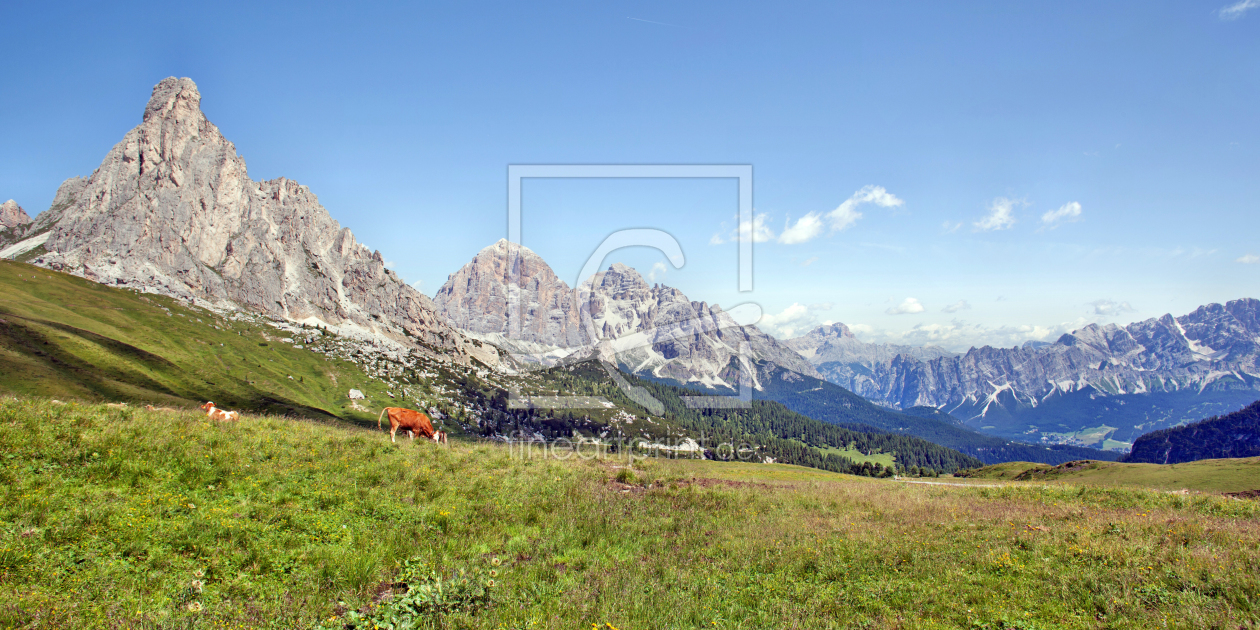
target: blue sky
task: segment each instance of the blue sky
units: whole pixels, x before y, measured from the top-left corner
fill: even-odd
[[[754,293],[736,292],[734,244],[728,242],[736,213],[735,186],[724,181],[534,181],[524,188],[525,240],[569,281],[605,234],[626,227],[660,227],[680,239],[688,264],[654,274],[695,299],[727,305],[753,300],[774,316],[764,327],[785,336],[825,321],[849,322],[865,339],[917,343],[1010,345],[1095,321],[1121,323],[1245,296],[1260,297],[1260,1],[1201,2],[783,3],[434,3],[421,7],[219,3],[196,5],[5,3],[6,53],[0,60],[0,198],[14,198],[33,214],[47,207],[60,180],[89,173],[140,116],[153,84],[169,75],[193,77],[201,89],[205,114],[237,145],[255,180],[285,176],[310,186],[333,216],[430,294],[475,252],[506,234],[506,165],[514,163],[752,163],[759,236]],[[665,258],[648,251],[624,251],[615,257],[647,273]]]

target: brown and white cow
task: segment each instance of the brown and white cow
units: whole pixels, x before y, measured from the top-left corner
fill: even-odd
[[[447,437],[445,432],[435,430],[428,416],[422,412],[404,408],[392,407],[385,407],[378,418],[378,429],[380,429],[382,420],[387,414],[391,427],[390,433],[392,442],[396,442],[396,434],[399,429],[409,431],[412,440],[418,432],[424,438],[443,444],[447,443]]]
[[[207,412],[207,417],[212,420],[225,421],[235,421],[239,420],[239,414],[234,411],[226,411],[217,408],[214,402],[207,402],[200,407]]]

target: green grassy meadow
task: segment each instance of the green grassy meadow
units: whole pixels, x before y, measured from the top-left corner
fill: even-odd
[[[309,417],[356,419],[366,422],[371,414],[354,409],[346,394],[350,388],[362,389],[373,401],[386,399],[384,383],[367,378],[359,366],[280,341],[285,335],[264,323],[226,318],[164,296],[148,295],[106,286],[77,277],[11,261],[0,261],[0,389],[20,395],[92,401],[123,401],[189,408],[210,398],[225,408],[242,408]]]
[[[981,488],[911,485],[789,466],[678,460],[554,459],[492,443],[453,441],[448,449],[421,441],[390,444],[385,434],[342,422],[251,415],[234,424],[211,424],[200,416],[32,398],[0,398],[0,628],[285,628],[402,627],[449,628],[1237,628],[1260,622],[1260,503],[1210,494],[1180,495],[1154,490],[1034,484]]]
[[[1123,463],[1087,460],[1054,466],[1024,462],[1010,462],[988,466],[964,473],[968,478],[985,479],[1074,483],[1113,487],[1138,487],[1175,491],[1184,490],[1204,492],[1233,493],[1260,490],[1260,457],[1249,458],[1213,459],[1177,464],[1164,465],[1141,463]]]
[[[835,447],[819,448],[820,452],[838,455],[849,459],[857,463],[869,462],[887,467],[893,466],[895,462],[895,457],[890,453],[877,453],[865,454],[855,449],[840,449]]]

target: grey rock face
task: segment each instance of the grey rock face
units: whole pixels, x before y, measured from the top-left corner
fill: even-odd
[[[576,296],[567,284],[558,278],[551,268],[532,250],[503,239],[477,253],[472,261],[450,276],[433,299],[438,311],[457,328],[482,333],[507,333],[513,311],[509,302],[519,300],[522,310],[522,321],[518,328],[520,340],[555,347],[573,347],[583,344],[578,328]],[[512,281],[519,274],[519,285]]]
[[[41,213],[32,221],[6,229],[0,229],[0,248],[24,241],[31,242],[31,239],[38,239],[34,242],[46,240],[50,231],[66,208],[73,204],[87,178],[75,177],[64,181],[59,188],[49,209]]]
[[[1177,319],[1169,314],[1124,326],[1093,324],[1064,335],[1051,345],[1016,348],[973,348],[962,356],[928,348],[908,349],[863,343],[833,327],[817,329],[804,337],[785,342],[809,358],[827,378],[862,395],[901,409],[923,404],[939,407],[969,404],[979,409],[1000,392],[1007,391],[1018,401],[1033,406],[1050,394],[1072,392],[1091,386],[1101,393],[1128,394],[1203,388],[1219,378],[1233,376],[1243,383],[1254,383],[1260,371],[1260,300],[1240,299],[1223,305],[1210,304]],[[840,372],[837,366],[849,366],[850,372]]]
[[[31,219],[27,214],[14,200],[11,199],[0,205],[0,225],[4,228],[13,228],[25,225],[31,223]]]
[[[650,285],[633,269],[619,263],[585,281],[583,291],[567,286],[537,254],[522,246],[516,256],[516,268],[520,270],[519,284],[512,279],[512,245],[504,240],[482,250],[473,260],[450,277],[434,298],[437,309],[457,327],[479,336],[491,335],[496,344],[542,357],[563,357],[556,349],[600,348],[596,351],[634,373],[649,373],[656,377],[720,386],[732,385],[718,376],[745,342],[756,359],[764,359],[815,376],[815,369],[795,352],[753,327],[741,327],[718,306],[692,301],[672,286]],[[520,337],[512,336],[510,299],[521,299]],[[589,321],[582,320],[583,297],[589,293]]]
[[[435,314],[430,300],[385,269],[381,256],[356,242],[352,233],[332,219],[309,188],[284,178],[259,182],[249,178],[244,160],[200,110],[201,95],[192,80],[169,77],[157,84],[144,111],[142,123],[127,133],[90,177],[66,180],[51,208],[30,226],[29,234],[47,230],[46,252],[37,263],[66,270],[99,282],[140,287],[183,298],[199,298],[231,307],[240,307],[295,321],[320,322],[413,339],[431,346],[455,350],[461,357],[467,341]]]
[[[821,376],[798,354],[753,326],[740,326],[717,305],[691,301],[677,289],[662,285],[648,285],[636,270],[616,262],[608,270],[596,274],[592,279],[591,317],[599,339],[625,340],[615,344],[619,364],[633,372],[707,385],[734,386],[718,376],[739,351],[741,343],[747,344],[752,358],[776,363],[788,369],[814,376]],[[639,334],[646,343],[639,342]]]

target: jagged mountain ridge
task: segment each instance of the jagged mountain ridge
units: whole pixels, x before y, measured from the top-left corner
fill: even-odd
[[[975,426],[1025,412],[1043,422],[1050,418],[1045,406],[1069,397],[1076,408],[1101,398],[1145,394],[1181,394],[1183,398],[1208,391],[1238,391],[1237,399],[1246,402],[1247,396],[1260,397],[1260,383],[1260,300],[1242,299],[1223,304],[1209,304],[1177,319],[1169,314],[1125,326],[1092,324],[1062,336],[1050,345],[1013,348],[973,348],[964,354],[929,358],[902,351],[890,357],[853,338],[825,346],[829,352],[812,354],[811,360],[829,380],[889,407],[907,409],[918,405],[940,408]],[[809,346],[829,331],[816,331],[788,342],[795,347]],[[1029,424],[1015,433],[1069,434]],[[1136,425],[1130,434],[1157,427],[1163,420],[1150,416],[1150,426]]]
[[[689,300],[680,290],[660,284],[649,285],[636,270],[616,262],[584,283],[590,294],[590,328],[581,323],[582,291],[569,286],[557,276],[542,258],[527,248],[502,240],[480,251],[470,262],[449,277],[433,298],[438,311],[460,329],[546,364],[578,349],[600,345],[598,352],[629,372],[681,382],[723,387],[736,386],[717,377],[745,342],[755,359],[773,362],[793,370],[817,376],[815,369],[794,351],[752,326],[741,326],[718,306]],[[512,300],[520,300],[519,336],[511,333]],[[519,285],[512,280],[518,269],[520,274]]]
[[[382,257],[356,242],[352,233],[332,219],[308,188],[284,177],[263,182],[250,179],[243,158],[200,109],[201,96],[192,79],[170,77],[157,84],[145,108],[141,124],[126,133],[89,177],[66,180],[50,208],[25,227],[11,257],[22,256],[27,262],[67,271],[98,282],[128,286],[186,299],[199,299],[224,308],[243,308],[294,321],[329,324],[443,349],[461,360],[474,353],[491,361],[494,353],[465,338],[435,314],[431,300],[384,268]]]
[[[892,361],[897,355],[906,355],[919,360],[929,360],[958,355],[937,346],[918,346],[866,343],[859,340],[844,323],[836,323],[817,327],[801,337],[784,340],[784,344],[796,351],[813,364],[825,379],[855,392],[860,392],[872,379],[874,367]]]

